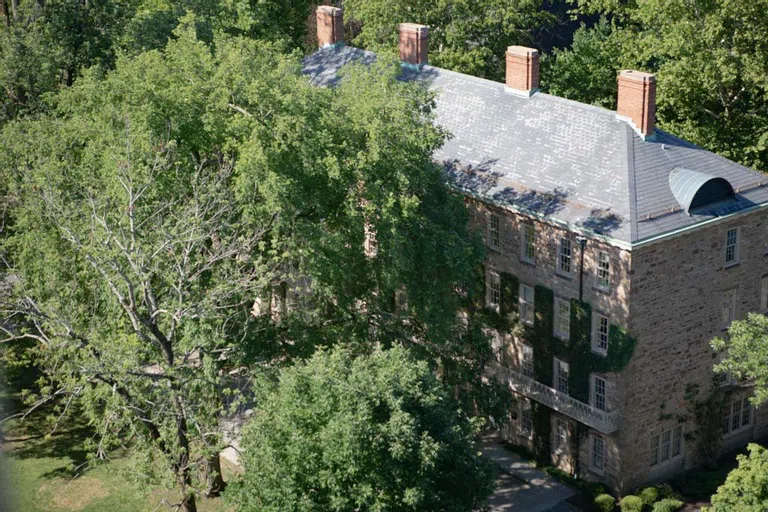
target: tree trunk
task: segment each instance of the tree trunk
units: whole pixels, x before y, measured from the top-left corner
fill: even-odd
[[[195,496],[194,492],[189,492],[191,493],[186,494],[182,503],[181,504],[181,509],[185,512],[197,512]]]
[[[14,21],[18,21],[18,0],[11,0],[11,6],[13,19]]]
[[[10,18],[8,10],[8,6],[6,0],[0,0],[0,13],[3,17],[6,27],[10,27]]]
[[[218,453],[210,457],[206,465],[206,478],[207,484],[206,497],[218,497],[224,489],[225,483],[222,476],[220,456]]]

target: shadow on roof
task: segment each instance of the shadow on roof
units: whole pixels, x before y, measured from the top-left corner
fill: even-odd
[[[565,201],[568,195],[567,191],[558,188],[552,191],[544,191],[528,190],[522,193],[517,192],[511,187],[505,187],[505,188],[492,194],[492,198],[496,201],[501,203],[508,204],[524,208],[539,215],[550,216],[563,209],[565,205]]]
[[[607,235],[620,228],[623,222],[623,219],[615,213],[605,209],[593,209],[587,219],[579,223],[580,226],[600,234]]]

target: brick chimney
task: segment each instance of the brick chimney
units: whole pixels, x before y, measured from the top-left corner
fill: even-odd
[[[625,120],[645,139],[652,138],[654,133],[655,119],[656,80],[655,75],[643,72],[630,70],[622,70],[618,78],[618,100],[617,113],[618,117]]]
[[[399,26],[399,45],[400,59],[405,66],[412,67],[419,69],[427,64],[428,56],[428,26],[412,23],[401,23]]]
[[[519,46],[509,46],[506,52],[506,90],[514,94],[528,97],[538,91],[539,83],[539,51],[535,49]]]
[[[326,5],[322,5],[317,8],[316,14],[317,18],[317,32],[318,46],[321,48],[339,45],[344,43],[343,12],[341,8]]]

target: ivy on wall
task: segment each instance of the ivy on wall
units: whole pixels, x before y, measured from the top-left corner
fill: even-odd
[[[686,386],[684,398],[693,414],[693,418],[696,426],[694,430],[685,434],[687,440],[696,440],[696,451],[706,468],[714,468],[722,446],[723,437],[723,425],[722,421],[725,396],[715,377],[712,383],[710,391],[702,398],[698,384],[690,383]],[[682,423],[689,419],[685,416],[679,416],[678,421]]]
[[[609,325],[609,341],[607,355],[594,354],[591,347],[592,313],[590,304],[575,299],[571,299],[570,335],[568,340],[563,340],[553,335],[554,313],[554,292],[545,286],[537,285],[534,290],[534,325],[520,325],[518,311],[519,281],[516,276],[504,272],[500,273],[500,301],[499,310],[495,311],[485,307],[485,269],[481,267],[471,303],[475,313],[483,315],[486,325],[503,333],[520,334],[533,348],[535,380],[553,388],[553,356],[569,363],[569,395],[582,402],[589,403],[590,374],[618,372],[627,365],[634,351],[635,341],[624,328],[614,325]],[[532,415],[534,431],[534,453],[541,462],[548,463],[550,455],[551,409],[534,401],[532,405]],[[587,432],[577,425],[576,434],[573,438],[576,448],[579,436]]]

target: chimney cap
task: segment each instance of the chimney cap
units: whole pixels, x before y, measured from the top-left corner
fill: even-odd
[[[507,53],[512,55],[523,56],[535,56],[539,55],[539,50],[531,48],[517,45],[507,47]]]
[[[621,79],[622,78],[640,82],[655,82],[656,78],[655,74],[640,71],[632,70],[622,70],[619,75]]]
[[[334,16],[338,15],[342,15],[343,9],[338,7],[327,5],[322,5],[317,7],[317,11],[320,11],[326,14],[334,15]]]
[[[403,31],[408,32],[414,32],[418,34],[422,34],[422,33],[426,34],[428,31],[428,26],[420,24],[414,23],[399,23],[399,29],[402,33]]]

